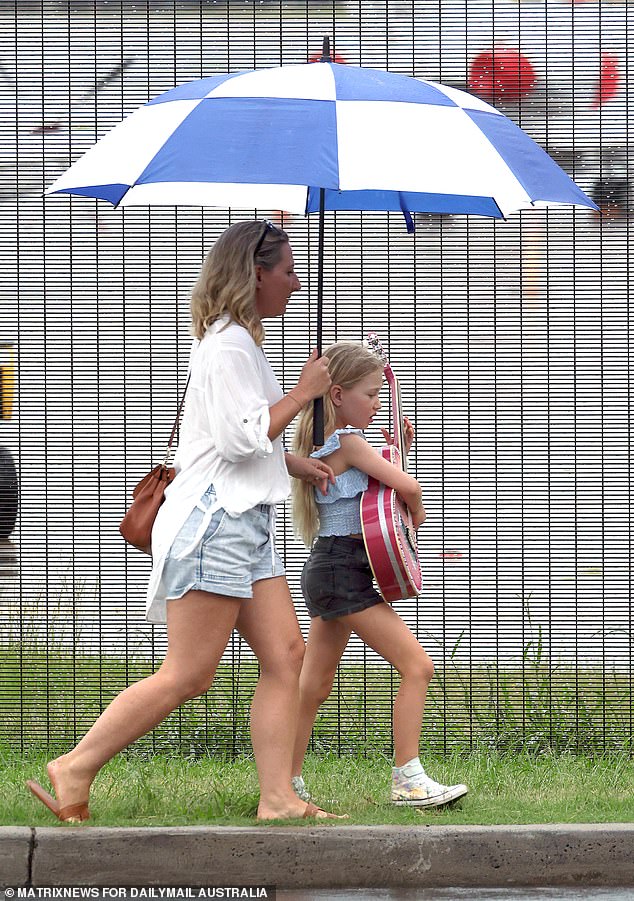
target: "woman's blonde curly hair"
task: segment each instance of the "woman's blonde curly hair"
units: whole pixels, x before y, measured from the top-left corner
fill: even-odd
[[[281,260],[281,245],[288,242],[288,235],[284,230],[261,220],[237,222],[222,233],[206,256],[191,294],[192,331],[196,338],[202,339],[209,327],[218,319],[225,314],[248,330],[256,344],[263,345],[265,333],[255,305],[256,291],[256,264],[268,270],[272,269]],[[255,251],[261,239],[261,243],[256,256]]]
[[[367,376],[378,371],[383,371],[384,365],[380,357],[363,344],[351,342],[337,342],[324,350],[323,355],[329,359],[329,373],[333,386],[338,385],[344,388],[350,388]],[[319,526],[319,515],[313,485],[301,480],[293,479],[292,487],[293,507],[293,520],[295,531],[307,547],[311,546],[318,532]],[[300,456],[308,457],[313,450],[313,412],[314,406],[311,401],[300,412],[293,440],[293,452]],[[324,434],[326,438],[335,431],[336,411],[329,391],[323,396],[324,408]]]

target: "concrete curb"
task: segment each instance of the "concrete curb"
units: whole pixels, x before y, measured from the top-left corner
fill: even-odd
[[[188,827],[102,828],[98,827],[0,828],[0,886],[143,886],[276,885],[281,888],[499,886],[579,885],[634,886],[634,824],[585,825],[365,827]]]
[[[30,872],[32,843],[34,830],[28,827],[1,827],[0,832],[0,887],[26,885],[25,880]]]

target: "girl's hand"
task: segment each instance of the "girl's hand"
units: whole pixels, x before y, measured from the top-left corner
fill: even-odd
[[[415,511],[410,511],[414,528],[417,529],[422,525],[426,518],[426,512],[421,498],[421,503],[419,509]]]
[[[405,456],[409,455],[414,439],[415,432],[412,424],[408,418],[404,416],[404,435],[405,445],[404,450]],[[382,428],[380,429],[388,445],[394,445],[394,439],[386,429]]]
[[[286,464],[290,475],[306,482],[313,486],[317,486],[323,495],[327,495],[328,483],[335,484],[335,476],[333,470],[326,463],[319,459],[301,457],[290,453],[286,453]]]
[[[412,519],[412,523],[415,529],[418,529],[420,525],[422,525],[426,518],[426,512],[422,497],[422,490],[419,484],[418,489],[418,495],[416,503],[412,505],[411,496],[409,503],[406,502]]]
[[[404,417],[404,427],[405,449],[405,456],[409,455],[412,446],[414,441],[415,433],[414,427],[410,420],[406,417]]]
[[[315,348],[302,370],[297,386],[290,393],[304,405],[310,401],[325,394],[331,386],[332,381],[328,372],[329,360],[326,356],[318,357]]]

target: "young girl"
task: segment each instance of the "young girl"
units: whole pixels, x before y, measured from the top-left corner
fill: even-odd
[[[336,478],[325,494],[308,483],[296,482],[293,486],[295,526],[311,552],[302,574],[302,590],[312,619],[300,679],[300,714],[293,763],[293,786],[301,798],[310,798],[300,773],[318,708],[330,695],[337,666],[352,632],[397,669],[402,679],[393,706],[395,765],[392,772],[391,803],[432,808],[455,800],[468,792],[465,785],[442,786],[426,775],[417,755],[426,693],[433,674],[433,662],[404,622],[376,591],[361,532],[359,505],[361,494],[367,487],[369,475],[395,489],[411,511],[416,529],[426,519],[419,484],[414,478],[387,461],[368,444],[363,434],[381,407],[379,396],[383,379],[383,364],[379,357],[362,345],[340,341],[325,351],[332,383],[324,397],[325,445],[312,453],[313,404],[306,405],[300,415],[294,441],[295,453],[327,461]],[[406,418],[405,423],[406,451],[411,447],[415,430]]]

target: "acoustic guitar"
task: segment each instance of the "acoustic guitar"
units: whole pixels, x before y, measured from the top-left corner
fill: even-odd
[[[384,599],[389,602],[414,597],[422,592],[422,577],[416,541],[416,533],[410,511],[394,489],[369,476],[367,489],[362,495],[360,507],[363,537],[370,564],[379,590]],[[400,389],[398,381],[376,334],[371,332],[367,337],[370,348],[380,356],[384,365],[384,374],[390,387],[394,443],[383,447],[380,454],[393,465],[407,471]]]

